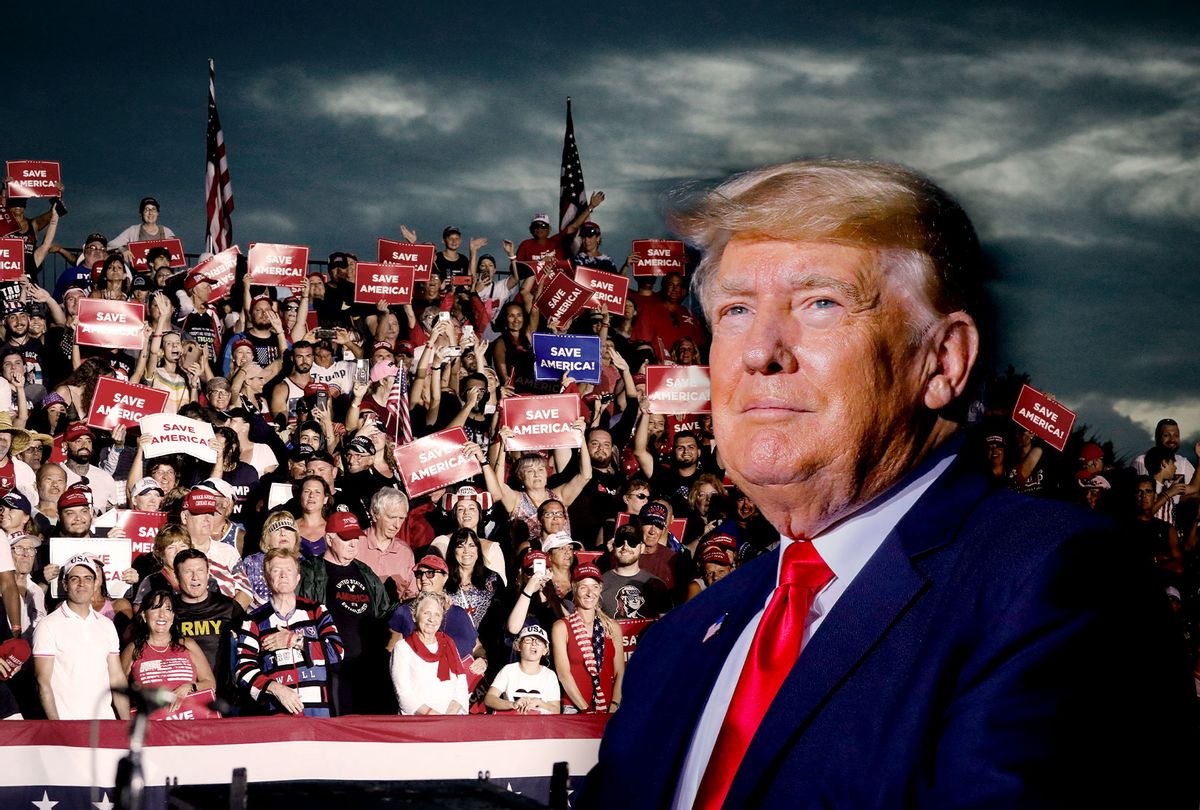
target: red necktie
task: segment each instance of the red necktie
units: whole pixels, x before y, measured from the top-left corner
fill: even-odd
[[[762,616],[695,799],[693,810],[709,810],[721,807],[750,743],[768,708],[800,654],[807,615],[817,594],[833,577],[833,573],[822,559],[811,542],[797,541],[790,544],[784,553],[779,582]]]

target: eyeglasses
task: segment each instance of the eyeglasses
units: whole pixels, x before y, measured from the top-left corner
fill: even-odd
[[[439,571],[429,570],[420,570],[416,572],[416,578],[418,579],[431,578],[444,573]]]
[[[640,492],[638,493],[630,493],[629,497],[640,500],[648,500],[649,496],[648,493]]]
[[[565,518],[565,513],[561,511],[548,511],[543,513],[543,518]]]
[[[37,548],[29,548],[18,546],[13,546],[12,551],[13,555],[34,556],[37,552]]]
[[[640,539],[630,538],[618,538],[613,541],[613,545],[614,549],[626,546],[632,548],[636,548],[637,546],[642,544]]]

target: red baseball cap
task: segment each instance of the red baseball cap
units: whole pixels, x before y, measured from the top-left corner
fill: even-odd
[[[443,572],[449,574],[449,569],[447,563],[443,558],[435,554],[426,554],[413,568],[414,572],[422,568]]]
[[[183,508],[191,514],[196,515],[214,514],[217,510],[217,495],[207,488],[195,487],[184,497]]]
[[[81,484],[76,484],[67,488],[60,496],[57,503],[57,507],[60,511],[67,508],[82,506],[91,508],[91,491],[89,487]]]
[[[576,583],[588,579],[592,579],[603,582],[603,576],[599,568],[594,564],[589,562],[581,564],[577,566],[572,577],[572,582]]]
[[[64,441],[71,442],[83,437],[88,437],[94,440],[95,436],[91,429],[83,422],[75,422],[69,426],[64,435]]]
[[[28,642],[23,639],[11,638],[0,644],[0,660],[6,664],[10,672],[28,661],[31,655],[31,648]],[[0,681],[7,681],[8,677],[0,677]]]
[[[325,532],[335,534],[343,539],[362,538],[365,534],[355,514],[347,511],[335,511],[328,518],[325,525]]]
[[[304,395],[310,395],[320,393],[329,393],[329,387],[326,383],[318,382],[311,382],[304,387]]]

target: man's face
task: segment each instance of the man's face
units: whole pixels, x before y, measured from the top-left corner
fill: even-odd
[[[93,447],[93,439],[89,436],[82,436],[67,444],[67,456],[72,462],[82,464],[89,464],[92,457]]]
[[[209,567],[207,558],[196,558],[186,560],[180,564],[178,573],[180,588],[185,597],[194,600],[202,600],[208,596]]]
[[[17,380],[23,384],[26,370],[24,360],[22,356],[18,354],[10,354],[4,358],[2,368],[0,371],[5,379],[10,381]]]
[[[12,551],[15,570],[18,575],[28,575],[32,572],[36,559],[38,544],[34,541],[27,539],[19,539],[12,547]]]
[[[91,508],[87,506],[72,506],[60,511],[59,518],[60,527],[66,536],[80,537],[86,535],[90,532],[93,516]]]
[[[682,277],[677,274],[673,273],[667,275],[664,279],[662,287],[664,298],[670,303],[677,304],[683,301],[687,293],[687,287]]]
[[[461,246],[462,240],[461,234],[455,233],[449,233],[444,239],[444,243],[447,249],[456,250]]]
[[[372,515],[373,523],[377,536],[385,538],[394,538],[399,532],[407,516],[407,507],[399,501],[379,507]]]
[[[926,383],[940,365],[927,340],[913,341],[910,317],[923,318],[913,295],[898,278],[887,278],[873,251],[841,245],[744,238],[732,240],[724,251],[708,305],[713,321],[711,364],[715,433],[731,475],[775,522],[794,515],[794,531],[803,532],[885,490],[902,475],[918,452],[921,423],[926,423]],[[793,510],[796,503],[812,504],[803,516]]]
[[[1135,490],[1134,495],[1136,506],[1143,514],[1150,514],[1153,510],[1153,506],[1155,499],[1154,485],[1150,482],[1139,482]]]
[[[29,326],[29,318],[27,313],[21,312],[9,314],[6,318],[6,322],[10,335],[14,337],[20,337],[26,334]]]
[[[296,559],[289,557],[280,557],[270,561],[265,568],[264,573],[271,594],[293,594],[299,581],[299,565]]]
[[[1180,446],[1180,430],[1178,425],[1164,425],[1159,430],[1158,445],[1176,454]]]
[[[318,476],[327,482],[331,490],[335,489],[334,482],[336,475],[336,468],[331,464],[326,461],[321,460],[319,461],[309,461],[306,466],[307,474]]]
[[[360,540],[357,536],[346,538],[334,533],[328,533],[326,536],[327,546],[338,559],[343,560],[351,560],[357,558],[357,554]]]
[[[677,465],[681,467],[690,467],[696,464],[699,457],[699,450],[697,442],[693,437],[685,436],[677,439],[674,444],[674,454]]]
[[[92,600],[97,583],[97,578],[94,572],[84,565],[76,565],[67,573],[66,582],[67,600],[74,605],[88,605]]]
[[[632,537],[619,536],[613,540],[612,554],[618,565],[623,566],[631,565],[640,558],[642,547],[641,538],[636,535]]]
[[[663,535],[663,528],[656,525],[647,523],[642,525],[642,537],[643,543],[646,548],[653,548],[657,546]]]
[[[373,462],[373,456],[352,451],[347,453],[348,465],[351,473],[359,473],[371,467]]]
[[[56,502],[66,487],[66,475],[58,466],[51,466],[46,469],[39,478],[38,487],[39,500],[51,503]]]
[[[273,311],[269,301],[264,300],[260,300],[255,302],[251,310],[251,322],[254,327],[262,328],[266,328],[270,326],[270,316]]]
[[[311,346],[294,350],[293,357],[293,362],[296,373],[307,374],[311,369],[314,357],[314,352]]]
[[[215,515],[211,513],[205,514],[194,514],[186,510],[181,513],[183,524],[194,543],[204,543],[211,538]]]
[[[588,441],[588,449],[591,461],[594,466],[606,467],[612,462],[613,454],[612,436],[606,431],[597,430],[592,432]]]

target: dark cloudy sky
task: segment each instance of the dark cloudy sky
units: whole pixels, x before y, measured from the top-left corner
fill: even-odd
[[[257,3],[131,4],[119,10],[69,2],[6,13],[8,34],[26,30],[40,45],[10,70],[1,103],[4,159],[60,159],[71,209],[60,240],[75,245],[92,229],[112,234],[135,222],[138,199],[153,193],[188,250],[199,250],[203,239],[203,160],[208,56],[217,59],[217,90],[235,190],[235,241],[281,241],[310,245],[316,257],[341,248],[369,256],[377,236],[397,236],[400,222],[432,241],[448,223],[491,240],[523,238],[531,213],[555,209],[566,95],[574,98],[576,131],[588,188],[609,194],[598,214],[608,253],[623,256],[631,239],[662,234],[663,194],[687,180],[714,181],[733,171],[801,156],[871,157],[904,162],[930,175],[962,199],[998,266],[993,288],[1002,320],[1001,358],[1028,372],[1128,455],[1145,449],[1155,420],[1173,414],[1187,435],[1200,435],[1200,277],[1195,256],[1200,228],[1200,28],[1192,4],[997,4],[867,3],[833,15],[836,4],[740,3],[429,4]]]

